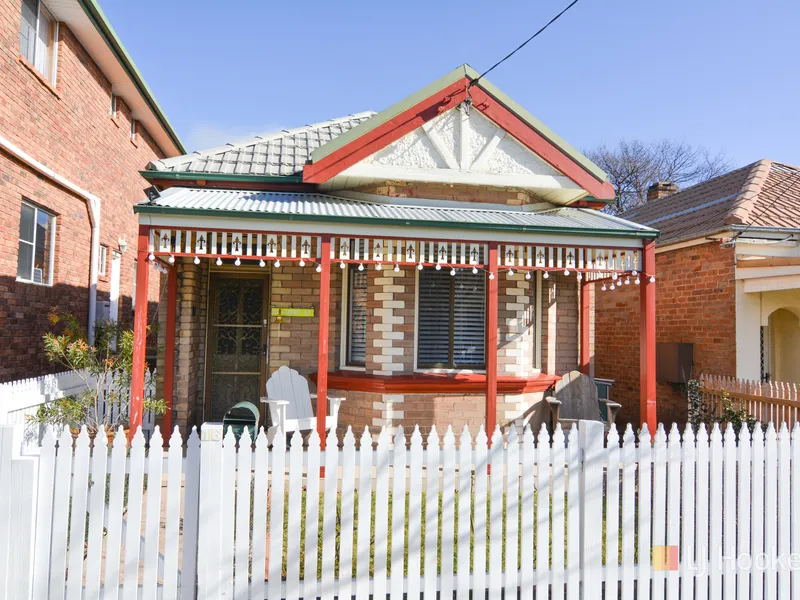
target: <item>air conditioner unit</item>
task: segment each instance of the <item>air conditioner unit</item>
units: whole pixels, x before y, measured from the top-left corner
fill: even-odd
[[[110,321],[110,301],[98,301],[96,305],[96,320],[102,322],[106,322]]]

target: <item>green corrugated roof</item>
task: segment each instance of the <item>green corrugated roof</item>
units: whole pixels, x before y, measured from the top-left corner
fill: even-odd
[[[656,237],[656,230],[592,210],[573,208],[560,208],[537,211],[524,210],[517,207],[478,208],[450,203],[453,207],[425,202],[370,201],[317,193],[305,193],[206,189],[174,187],[165,190],[155,204],[143,203],[134,206],[135,212],[146,214],[160,213],[165,214],[256,218],[260,219],[363,223],[425,227],[542,232],[598,235],[618,237]]]

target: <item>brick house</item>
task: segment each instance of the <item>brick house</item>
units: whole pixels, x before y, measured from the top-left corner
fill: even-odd
[[[650,189],[647,203],[622,215],[626,219],[660,230],[656,248],[656,273],[659,283],[656,305],[659,378],[657,385],[658,421],[686,422],[687,408],[684,379],[704,373],[756,381],[767,379],[800,384],[800,251],[800,173],[795,167],[768,160],[762,160],[681,191],[667,183],[656,183]],[[622,284],[613,291],[597,292],[595,374],[615,380],[612,397],[623,406],[619,416],[620,421],[639,422],[634,399],[638,397],[638,333],[633,325],[640,315],[636,291]],[[681,363],[679,373],[668,367]]]
[[[367,112],[263,136],[180,157],[153,161],[143,175],[161,190],[159,198],[139,204],[139,261],[149,260],[168,272],[167,300],[161,304],[158,369],[164,398],[174,407],[164,420],[184,426],[219,420],[237,400],[260,401],[268,375],[285,365],[316,382],[318,419],[324,419],[328,391],[344,398],[339,425],[378,426],[504,424],[543,420],[543,396],[561,374],[589,364],[589,287],[617,273],[646,272],[656,231],[599,212],[615,192],[602,171],[491,84],[465,65],[380,113]],[[136,424],[140,407],[145,315],[136,314],[132,425]],[[655,285],[647,278],[639,289],[649,299]],[[148,269],[139,270],[139,290],[147,284]],[[652,312],[647,315],[642,331],[653,333]]]
[[[138,173],[149,161],[184,153],[183,147],[95,0],[1,0],[0,5],[0,163],[0,246],[0,383],[53,371],[43,356],[41,337],[49,328],[46,315],[55,306],[78,315],[89,329],[97,318],[132,321],[135,262],[135,251],[124,251],[135,244],[137,224],[131,208],[148,184]],[[157,303],[158,282],[153,279],[147,301]]]

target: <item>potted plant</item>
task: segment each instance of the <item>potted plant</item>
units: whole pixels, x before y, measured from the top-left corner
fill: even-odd
[[[96,323],[94,345],[90,344],[87,336],[76,317],[68,313],[61,313],[54,310],[48,316],[50,323],[59,329],[59,333],[46,333],[43,339],[45,352],[49,361],[62,366],[78,375],[85,384],[85,389],[77,394],[55,399],[40,406],[35,415],[29,417],[29,422],[40,425],[68,426],[76,436],[84,424],[92,437],[103,431],[111,439],[119,426],[128,429],[133,347],[133,332],[123,328],[116,322]],[[168,408],[163,400],[145,398],[143,409],[159,415],[164,414]]]

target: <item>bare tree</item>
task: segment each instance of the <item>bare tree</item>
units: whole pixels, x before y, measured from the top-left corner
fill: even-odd
[[[687,143],[664,139],[648,143],[638,140],[622,140],[614,147],[609,147],[603,144],[585,153],[589,158],[605,171],[616,190],[615,200],[609,207],[609,213],[618,214],[646,202],[648,186],[659,181],[667,181],[682,187],[687,187],[725,173],[731,169],[731,163],[723,153],[711,154],[706,148],[694,147]]]

